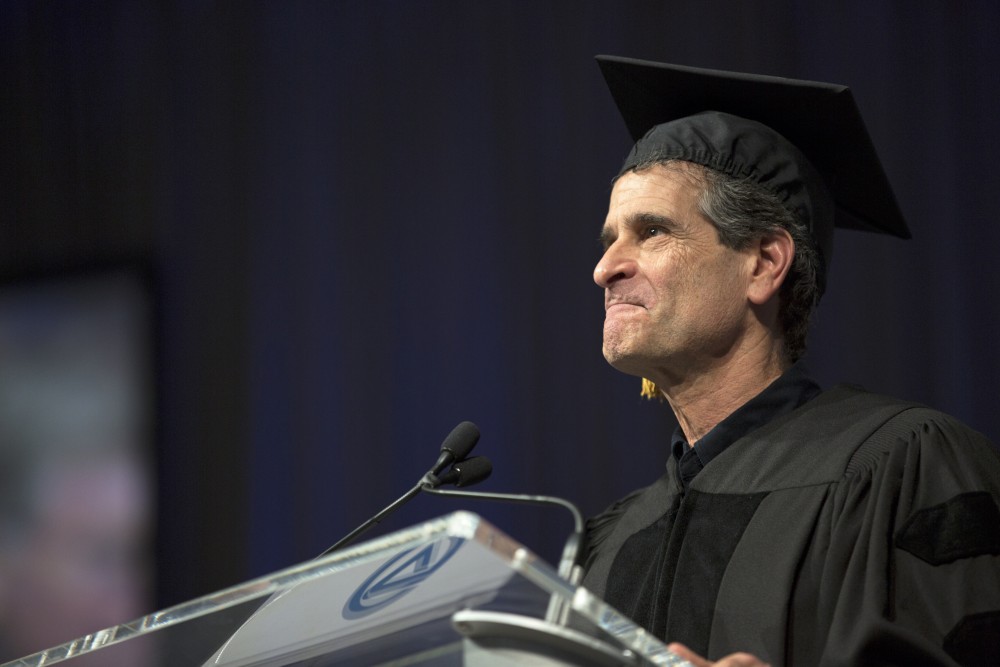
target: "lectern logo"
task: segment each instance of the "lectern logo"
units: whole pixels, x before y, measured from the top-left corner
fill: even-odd
[[[348,600],[342,612],[345,619],[357,619],[375,612],[394,602],[414,589],[450,559],[465,542],[462,538],[451,537],[404,551],[390,559],[369,576]]]

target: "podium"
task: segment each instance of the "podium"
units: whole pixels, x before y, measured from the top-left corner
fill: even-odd
[[[688,665],[654,637],[583,588],[570,585],[530,551],[475,514],[460,511],[66,643],[0,667],[28,667],[129,664],[139,667],[255,667],[351,665],[383,666],[622,665]]]

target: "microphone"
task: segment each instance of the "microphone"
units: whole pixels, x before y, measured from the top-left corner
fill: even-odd
[[[477,444],[480,435],[478,427],[473,422],[463,421],[455,427],[442,443],[440,454],[435,464],[420,480],[416,485],[395,501],[322,552],[319,557],[325,556],[342,548],[376,525],[418,494],[425,483],[432,479],[437,480],[436,475],[452,463],[463,461]]]
[[[442,443],[440,454],[435,464],[425,476],[423,481],[433,477],[453,463],[464,461],[478,442],[480,435],[478,427],[470,421],[463,421],[455,427]]]

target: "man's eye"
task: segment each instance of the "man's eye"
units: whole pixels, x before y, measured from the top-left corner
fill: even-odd
[[[650,226],[645,228],[642,233],[642,238],[650,238],[650,237],[662,235],[665,231],[662,227],[656,226]]]

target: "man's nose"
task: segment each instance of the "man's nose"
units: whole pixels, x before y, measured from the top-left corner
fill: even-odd
[[[615,282],[635,275],[637,266],[634,258],[622,248],[616,244],[612,244],[605,252],[595,268],[593,274],[595,283],[602,288],[608,288]]]

